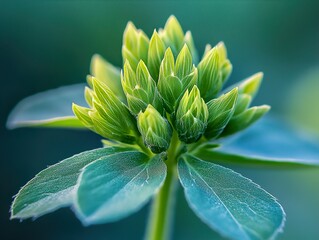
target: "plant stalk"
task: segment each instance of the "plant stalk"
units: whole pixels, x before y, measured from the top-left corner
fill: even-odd
[[[173,219],[174,215],[174,208],[176,196],[177,178],[177,158],[181,148],[181,143],[178,138],[177,132],[174,130],[170,146],[167,152],[167,159],[165,162],[167,166],[167,175],[164,184],[161,188],[159,192],[154,196],[150,214],[146,233],[145,240],[166,240],[170,239]]]

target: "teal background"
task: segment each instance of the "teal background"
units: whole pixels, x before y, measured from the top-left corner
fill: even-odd
[[[225,42],[234,68],[229,84],[242,79],[258,71],[263,71],[265,75],[263,86],[255,102],[257,104],[266,103],[272,105],[272,113],[294,122],[313,132],[319,132],[319,126],[312,119],[319,116],[311,113],[318,111],[318,97],[305,100],[311,90],[312,96],[319,95],[319,88],[301,88],[306,75],[318,86],[319,74],[306,74],[319,68],[319,1],[72,1],[0,1],[0,66],[1,70],[0,119],[0,170],[0,190],[0,239],[141,239],[147,217],[148,206],[140,212],[120,222],[84,228],[69,209],[63,209],[36,220],[16,221],[9,221],[9,210],[13,195],[30,179],[38,172],[47,166],[81,151],[101,146],[99,137],[89,132],[47,129],[20,129],[9,131],[5,129],[5,121],[10,111],[18,101],[25,97],[44,90],[68,84],[84,82],[89,70],[90,57],[95,53],[99,53],[115,65],[120,66],[122,61],[121,56],[122,33],[128,20],[132,20],[137,27],[141,28],[150,36],[154,28],[163,27],[169,15],[174,14],[179,20],[185,30],[191,30],[199,53],[202,54],[206,43],[216,44],[221,40]],[[251,178],[279,199],[287,213],[287,221],[284,235],[280,235],[279,239],[319,239],[318,221],[319,217],[319,171],[307,169],[294,170],[248,169],[234,168],[238,171]],[[177,201],[177,216],[174,229],[174,239],[222,239],[197,219],[187,207],[181,189]],[[299,118],[301,109],[309,109]]]

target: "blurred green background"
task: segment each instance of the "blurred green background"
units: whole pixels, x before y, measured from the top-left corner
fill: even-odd
[[[69,209],[64,209],[36,220],[16,221],[9,221],[9,210],[13,195],[30,179],[43,168],[78,152],[100,146],[99,137],[90,132],[44,129],[20,129],[9,131],[5,129],[6,117],[18,101],[25,97],[44,90],[68,84],[84,82],[89,70],[90,57],[95,53],[99,53],[115,65],[120,66],[122,61],[121,56],[122,33],[129,19],[150,36],[154,28],[163,27],[168,16],[172,14],[176,15],[185,30],[191,30],[200,55],[202,54],[206,43],[216,44],[220,39],[226,44],[234,69],[229,83],[237,81],[259,71],[264,71],[265,75],[263,86],[255,102],[272,104],[272,113],[300,125],[312,133],[319,132],[319,1],[313,1],[61,1],[0,1],[0,65],[1,69],[0,120],[0,170],[0,215],[0,239],[142,239],[147,215],[148,206],[138,213],[120,222],[84,228]],[[235,169],[251,178],[279,199],[287,213],[287,221],[284,234],[280,235],[279,239],[319,239],[319,171],[307,169],[294,170],[252,169]],[[174,239],[222,239],[197,219],[187,207],[181,190],[177,202],[177,216],[174,229]]]

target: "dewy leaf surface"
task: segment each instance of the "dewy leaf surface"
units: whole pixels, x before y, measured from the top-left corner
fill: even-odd
[[[185,155],[178,161],[178,171],[180,180],[185,191],[186,198],[190,206],[200,219],[223,236],[230,239],[237,239],[241,240],[250,239],[258,240],[267,239],[273,239],[282,230],[285,219],[285,213],[275,198],[250,180],[235,172],[230,169],[220,166],[216,164],[203,161],[191,155]]]
[[[85,167],[79,179],[77,192],[77,196],[75,208],[76,213],[85,225],[104,223],[118,220],[127,216],[139,210],[161,186],[166,176],[166,166],[162,159],[161,155],[157,155],[151,159],[146,155],[137,151],[116,154],[111,156],[107,156]]]
[[[76,184],[82,168],[88,164],[102,157],[114,154],[120,151],[124,151],[126,149],[110,147],[108,148],[104,148],[88,151],[75,155],[45,169],[39,173],[23,187],[21,189],[17,195],[12,205],[11,212],[11,218],[18,218],[23,219],[31,217],[38,217],[62,207],[67,206],[72,204],[73,198],[74,188]]]
[[[239,164],[254,164],[277,165],[314,165],[319,166],[319,140],[308,135],[299,132],[277,119],[268,117],[262,120],[240,134],[225,140],[222,142],[221,147],[210,151],[205,150],[201,151],[198,151],[198,156],[207,160],[216,161],[214,162],[223,161]]]
[[[51,127],[78,128],[85,129],[81,122],[75,117],[72,111],[72,101],[83,106],[87,106],[83,96],[85,84],[75,84],[54,89],[39,93],[24,99],[14,108],[9,117],[7,123],[7,127],[10,129],[21,127],[30,127],[34,126]]]

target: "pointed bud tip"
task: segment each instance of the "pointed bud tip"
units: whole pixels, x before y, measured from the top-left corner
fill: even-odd
[[[179,24],[179,22],[175,16],[176,15],[170,15],[168,19],[167,20],[166,24],[170,24],[175,23]]]
[[[94,53],[91,59],[91,63],[95,63],[97,61],[104,60],[102,56],[99,54],[95,53],[95,55]]]
[[[125,28],[125,31],[130,30],[137,30],[133,22],[132,21],[128,21]]]
[[[258,107],[264,111],[264,112],[268,112],[271,108],[271,106],[267,105],[261,105]]]

